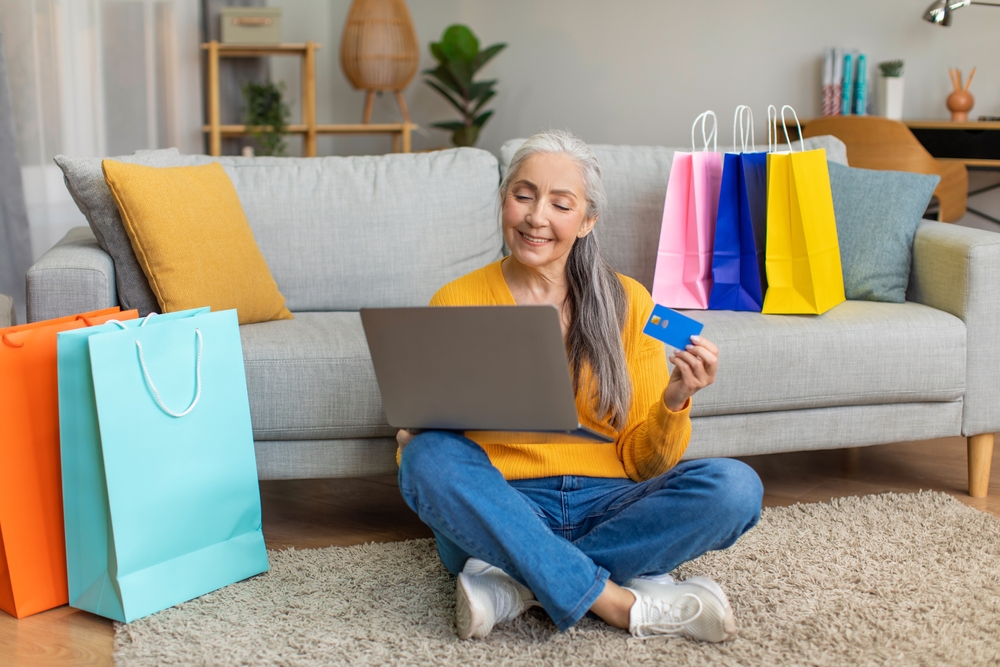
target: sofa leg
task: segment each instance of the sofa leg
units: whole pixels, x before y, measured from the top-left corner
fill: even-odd
[[[979,498],[987,495],[993,451],[994,439],[993,433],[968,436],[968,458],[969,492],[970,496]]]

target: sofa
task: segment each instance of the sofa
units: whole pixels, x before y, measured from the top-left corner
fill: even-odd
[[[129,157],[133,161],[167,167],[219,161],[232,180],[259,245],[295,319],[241,326],[241,330],[259,474],[262,479],[362,476],[396,471],[394,430],[386,422],[358,311],[362,307],[425,305],[440,285],[503,256],[504,248],[497,220],[496,195],[501,172],[519,142],[505,144],[500,159],[483,150],[464,148],[419,154],[298,159],[185,156],[169,149]],[[971,494],[985,496],[994,434],[1000,427],[1000,234],[923,220],[917,232],[906,304],[848,301],[820,316],[772,316],[745,312],[711,311],[693,313],[722,352],[717,381],[697,396],[692,409],[693,432],[686,458],[737,456],[801,450],[843,448],[962,435],[969,437]],[[595,146],[608,193],[609,212],[596,229],[603,253],[616,269],[651,288],[665,189],[674,149],[659,147]],[[87,226],[74,229],[32,266],[27,276],[28,319],[34,321],[119,304],[115,263]],[[829,159],[847,163],[843,144],[830,136],[807,140],[827,149]]]

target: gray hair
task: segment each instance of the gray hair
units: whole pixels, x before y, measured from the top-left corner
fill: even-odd
[[[599,419],[606,419],[614,430],[621,430],[626,425],[632,398],[632,385],[625,357],[622,337],[628,306],[625,290],[617,274],[601,256],[595,230],[581,239],[577,239],[570,252],[566,266],[570,323],[567,334],[568,357],[575,391],[587,390],[597,399],[597,414]],[[551,130],[534,135],[517,150],[500,185],[498,202],[501,210],[508,194],[511,182],[525,161],[536,154],[561,154],[571,158],[578,167],[583,178],[587,205],[586,217],[600,220],[607,207],[607,199],[602,180],[600,166],[590,146],[567,131]],[[584,367],[591,369],[589,387],[582,387]]]

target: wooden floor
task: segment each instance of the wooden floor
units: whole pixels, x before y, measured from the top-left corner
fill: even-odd
[[[778,506],[801,502],[827,501],[831,498],[893,491],[908,492],[931,489],[950,493],[967,504],[1000,517],[1000,460],[993,466],[988,498],[974,499],[967,496],[966,442],[963,437],[871,447],[862,449],[781,454],[744,458],[761,475],[765,489],[764,506]],[[428,537],[431,533],[402,502],[393,476],[382,476],[357,479],[335,480],[270,481],[261,483],[264,531],[269,548],[312,548]],[[28,665],[112,665],[112,623],[87,613],[64,607],[18,621],[0,611],[0,666],[9,667]]]

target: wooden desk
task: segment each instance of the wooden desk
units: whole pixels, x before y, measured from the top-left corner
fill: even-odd
[[[1000,122],[990,121],[976,121],[960,122],[941,120],[904,120],[903,122],[934,158],[959,161],[969,167],[1000,169]]]
[[[321,47],[319,43],[259,45],[227,44],[212,41],[201,45],[202,50],[208,50],[208,123],[202,127],[203,132],[209,133],[209,154],[215,156],[221,155],[221,137],[248,135],[253,128],[243,125],[220,125],[219,57],[257,57],[269,55],[288,55],[302,57],[301,111],[302,123],[290,124],[286,127],[286,133],[303,135],[303,156],[316,157],[316,138],[318,134],[388,134],[392,136],[394,152],[411,153],[411,133],[418,126],[410,122],[381,124],[318,124],[316,120],[315,69],[315,51]]]

